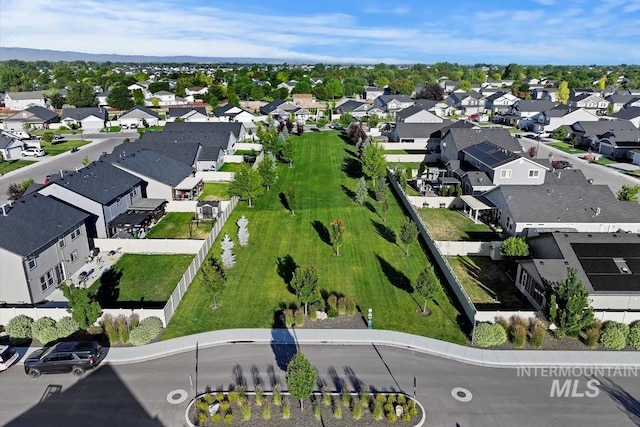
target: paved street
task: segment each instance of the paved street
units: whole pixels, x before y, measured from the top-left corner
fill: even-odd
[[[37,159],[38,163],[9,173],[0,177],[0,204],[7,202],[7,191],[10,184],[16,182],[18,183],[29,178],[33,178],[35,182],[42,183],[47,175],[57,173],[61,170],[72,170],[82,167],[82,159],[86,156],[92,161],[97,160],[103,152],[111,153],[114,147],[122,143],[124,139],[128,137],[133,140],[138,134],[112,134],[99,133],[83,135],[84,139],[93,141],[89,144],[81,147],[76,153],[67,152],[53,157],[47,156]],[[34,160],[30,156],[27,160]]]
[[[615,194],[624,185],[636,185],[640,184],[640,180],[623,174],[611,168],[601,165],[589,163],[575,155],[568,154],[552,147],[546,146],[543,141],[539,143],[533,139],[523,137],[519,140],[526,153],[531,146],[536,146],[538,149],[537,159],[547,159],[550,152],[555,160],[566,160],[573,164],[574,168],[582,170],[587,179],[593,179],[594,184],[608,185]]]
[[[523,378],[513,369],[485,368],[463,364],[406,350],[377,346],[336,346],[325,345],[302,347],[326,384],[333,389],[339,389],[343,383],[350,389],[357,389],[359,383],[371,385],[380,390],[401,390],[413,395],[413,376],[417,378],[417,396],[427,409],[427,425],[459,427],[542,426],[633,426],[640,422],[640,382],[637,377],[612,376],[609,380],[601,379],[603,384],[596,397],[549,397],[554,379],[564,383],[565,378],[533,377]],[[196,382],[195,370],[196,352],[192,352],[132,365],[113,366],[105,365],[79,379],[69,374],[43,376],[37,379],[28,378],[19,365],[0,375],[0,424],[10,426],[56,425],[73,426],[184,426],[184,410],[193,393],[191,384]],[[253,344],[232,344],[198,351],[198,390],[245,382],[250,390],[257,379],[269,389],[274,380],[284,381],[284,372],[278,365],[284,365],[293,348]],[[454,399],[452,389],[461,387],[469,391],[471,400],[464,402]],[[166,400],[175,394],[175,390],[184,390],[189,396],[183,403],[171,404]],[[574,377],[579,382],[574,385],[577,396],[588,390],[586,377]]]

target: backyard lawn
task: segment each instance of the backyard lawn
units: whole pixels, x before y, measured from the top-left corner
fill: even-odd
[[[582,154],[587,152],[588,151],[578,148],[573,148],[571,144],[563,142],[557,141],[559,142],[547,143],[546,145],[556,148],[560,150],[569,154]]]
[[[202,201],[207,200],[230,200],[228,192],[229,183],[225,182],[219,183],[205,183],[204,186],[203,192],[198,199],[198,200]]]
[[[476,224],[461,211],[438,208],[426,208],[418,210],[430,233],[435,240],[452,241],[485,241],[500,240],[499,236],[492,231],[486,224]]]
[[[16,170],[29,165],[35,163],[34,161],[24,160],[15,160],[11,161],[0,161],[0,176],[1,176],[14,170]]]
[[[241,202],[232,213],[221,234],[227,233],[237,242],[237,219],[244,214],[249,221],[250,240],[248,247],[242,248],[236,243],[234,250],[236,266],[226,271],[227,280],[225,288],[217,300],[221,307],[214,311],[210,309],[213,297],[205,291],[197,278],[187,292],[163,335],[164,339],[212,330],[231,328],[269,328],[273,326],[276,311],[297,301],[286,285],[295,265],[304,266],[312,265],[318,270],[320,287],[327,292],[336,292],[355,299],[362,313],[372,307],[374,328],[400,331],[466,344],[466,338],[459,325],[467,323],[445,294],[437,298],[437,305],[429,301],[430,316],[424,317],[417,314],[418,307],[425,302],[412,289],[421,270],[428,261],[417,242],[411,245],[411,255],[407,257],[395,240],[405,216],[393,196],[386,223],[381,217],[379,203],[369,198],[364,206],[357,204],[352,197],[360,174],[359,163],[353,156],[354,147],[347,144],[333,132],[304,133],[298,140],[293,168],[279,164],[279,181],[249,208],[246,202]],[[345,241],[338,258],[329,244],[328,230],[329,222],[340,217],[346,226]],[[296,189],[297,207],[293,216],[281,202],[281,193],[293,185]],[[220,257],[220,238],[212,247],[211,254]]]
[[[244,163],[240,162],[238,163],[225,163],[217,170],[220,172],[238,172]]]
[[[448,261],[464,288],[467,294],[478,309],[483,310],[532,310],[531,306],[516,287],[512,279],[505,273],[509,268],[508,261],[493,261],[490,257],[458,256],[454,257],[448,257]]]
[[[75,147],[81,147],[91,142],[90,140],[65,140],[65,141],[53,144],[47,143],[42,142],[41,145],[46,154],[51,156],[55,156],[69,151]]]
[[[91,293],[95,293],[102,307],[114,307],[117,300],[117,307],[139,306],[148,308],[155,307],[163,307],[171,295],[179,281],[193,259],[195,255],[154,255],[124,254],[110,270],[105,271],[99,279],[89,288]]]
[[[188,212],[168,212],[149,232],[146,238],[153,239],[206,239],[213,226],[214,221],[203,221],[191,222],[195,214]]]

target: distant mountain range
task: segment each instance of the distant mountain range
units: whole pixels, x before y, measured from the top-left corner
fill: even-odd
[[[156,56],[134,55],[104,54],[96,54],[68,51],[63,51],[10,47],[0,47],[0,61],[13,59],[27,61],[63,61],[70,62],[75,61],[98,62],[135,63],[285,63],[300,63],[301,61],[279,59],[275,58],[242,58],[220,57],[178,56]]]

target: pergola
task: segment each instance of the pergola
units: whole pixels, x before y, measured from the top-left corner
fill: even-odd
[[[478,215],[484,211],[488,210],[490,211],[494,208],[488,205],[482,200],[475,196],[469,195],[461,195],[460,198],[464,204],[463,210],[476,224],[481,222],[478,219]]]

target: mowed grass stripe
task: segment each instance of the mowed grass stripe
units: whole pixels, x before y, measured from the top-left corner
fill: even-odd
[[[401,246],[388,241],[378,230],[387,227],[397,233],[405,217],[401,208],[389,193],[392,203],[385,223],[381,217],[379,204],[372,199],[368,200],[376,212],[357,204],[347,195],[342,186],[354,192],[358,178],[348,176],[343,170],[344,160],[355,150],[332,132],[306,133],[298,142],[293,169],[279,164],[279,181],[249,208],[244,202],[237,206],[223,230],[237,242],[235,221],[243,214],[249,219],[250,244],[247,248],[235,247],[237,265],[227,272],[227,286],[218,300],[223,307],[210,311],[211,296],[204,292],[197,279],[189,289],[165,333],[165,338],[224,328],[272,327],[275,312],[282,306],[296,302],[277,270],[278,259],[290,255],[297,265],[314,265],[318,271],[322,289],[354,298],[365,314],[368,307],[374,310],[374,328],[397,330],[462,343],[467,341],[457,324],[460,314],[445,296],[440,297],[437,305],[430,303],[431,316],[423,317],[415,314],[422,299],[410,292],[420,271],[428,261],[417,243],[412,244],[410,257],[405,257]],[[332,247],[323,241],[313,224],[318,220],[326,229],[333,218],[342,218],[346,226],[346,238],[339,257],[335,256]],[[296,187],[297,208],[293,216],[281,203],[280,197],[292,184]],[[219,238],[212,248],[212,254],[220,256]]]

